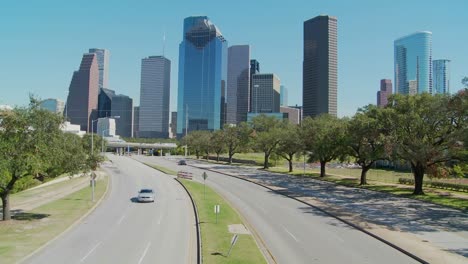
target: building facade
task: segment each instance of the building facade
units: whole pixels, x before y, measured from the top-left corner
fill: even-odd
[[[427,31],[418,32],[402,37],[394,41],[394,73],[395,93],[403,94],[428,93],[432,94],[432,33]]]
[[[177,134],[177,112],[171,112],[171,118],[170,129],[171,133],[170,138],[175,138]]]
[[[79,70],[74,72],[70,85],[65,112],[66,112],[71,124],[80,125],[81,130],[91,133],[92,121],[97,118],[98,97],[99,89],[99,71],[97,61],[96,54],[92,53],[88,53],[83,55]]]
[[[109,60],[110,53],[107,49],[91,48],[93,49],[89,49],[89,53],[93,53],[97,55],[97,59],[99,71],[99,88],[109,88],[108,84]]]
[[[434,60],[433,63],[433,93],[446,94],[450,94],[450,60],[445,59],[442,59],[438,60]]]
[[[313,117],[325,113],[335,116],[337,115],[337,22],[337,18],[325,15],[321,15],[304,22],[303,79],[303,113],[305,117],[311,116]]]
[[[260,73],[260,63],[255,59],[251,59],[250,62],[250,90],[249,101],[249,105],[248,112],[251,112],[252,107],[251,103],[252,93],[253,88],[252,85],[252,78],[254,74],[256,74]]]
[[[112,100],[115,95],[115,91],[105,88],[101,88],[99,89],[98,104],[98,117],[100,118],[109,117],[111,116],[111,112]]]
[[[382,79],[380,82],[380,89],[377,93],[377,106],[381,107],[385,107],[388,103],[388,98],[392,93],[392,81],[389,79]]]
[[[116,121],[114,118],[110,118],[106,117],[107,118],[99,118],[97,122],[97,133],[99,136],[108,137],[112,137],[116,136]]]
[[[236,124],[247,121],[247,114],[249,110],[250,96],[250,45],[237,45],[229,47],[228,51],[227,96],[227,124]]]
[[[198,16],[194,17],[189,17],[184,19],[183,39],[179,47],[179,77],[178,86],[177,131],[178,137],[184,136],[187,126],[187,131],[202,130],[218,130],[222,125],[222,113],[224,105],[222,102],[223,93],[226,89],[227,75],[227,43],[220,31],[206,16]]]
[[[169,130],[169,121],[170,85],[170,77],[171,61],[163,56],[149,56],[149,57],[142,59],[141,74],[140,99],[139,120],[138,137],[149,138],[168,138]]]
[[[294,107],[280,106],[280,112],[283,113],[287,113],[289,122],[293,124],[295,124],[299,125],[301,122],[301,109],[295,108]]]
[[[270,74],[254,74],[252,77],[252,88],[253,86],[251,102],[252,108],[251,113],[280,113],[280,81],[278,77],[274,74]]]
[[[41,100],[40,107],[54,113],[61,114],[65,113],[64,112],[64,107],[65,105],[63,101],[62,100],[51,98],[49,98],[42,101]]]
[[[288,104],[288,92],[287,88],[283,85],[281,85],[280,88],[280,106],[287,106]]]
[[[138,106],[134,106],[133,111],[133,137],[139,137],[139,115],[140,107]]]
[[[122,137],[133,137],[133,99],[125,95],[116,95],[112,98],[111,113],[111,117],[116,117],[116,134]]]

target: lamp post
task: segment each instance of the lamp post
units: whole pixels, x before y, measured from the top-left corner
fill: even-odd
[[[101,146],[101,152],[103,156],[104,154],[104,134],[105,132],[110,130],[111,129],[106,129],[102,131],[101,141],[102,145]]]

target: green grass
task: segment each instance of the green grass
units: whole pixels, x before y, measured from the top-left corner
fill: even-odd
[[[369,189],[371,190],[389,193],[394,195],[401,196],[408,198],[420,200],[465,211],[468,211],[468,199],[459,198],[451,195],[464,194],[459,192],[448,190],[438,190],[431,188],[424,188],[425,195],[412,195],[413,187],[408,185],[409,186],[394,185],[371,180],[368,180],[369,185],[361,186],[359,184],[359,178],[354,175],[350,175],[343,173],[339,174],[343,176],[328,175],[322,178],[318,172],[314,172],[310,170],[306,170],[306,177],[311,177],[315,179],[331,182],[341,185],[352,187]],[[288,173],[286,168],[272,168],[268,170],[273,172]],[[291,175],[302,176],[304,171],[295,171],[291,173]],[[441,195],[440,192],[445,193],[450,195]],[[327,167],[327,174],[329,171]]]
[[[233,224],[241,224],[242,221],[236,211],[219,195],[210,188],[206,186],[206,196],[204,199],[204,188],[202,184],[188,180],[181,180],[191,194],[197,206],[201,228],[202,244],[202,249],[203,263],[209,264],[222,263],[266,263],[265,259],[256,244],[252,236],[243,234],[239,235],[237,243],[234,246],[229,257],[226,256],[230,246],[230,242],[233,236],[228,230],[228,225]],[[214,206],[220,204],[220,211],[217,224],[214,212]]]
[[[91,188],[86,187],[60,199],[56,200],[30,211],[15,215],[14,220],[8,221],[0,221],[0,232],[1,236],[0,243],[0,263],[15,263],[35,250],[64,231],[96,204],[90,201],[91,195]],[[96,182],[95,199],[97,202],[105,192],[108,181],[108,176]]]
[[[177,176],[177,172],[167,168],[153,164],[144,162],[142,163],[150,167],[160,171],[166,174],[171,175]]]

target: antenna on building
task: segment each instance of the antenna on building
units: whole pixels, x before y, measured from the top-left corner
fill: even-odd
[[[163,37],[163,50],[162,55],[165,56],[165,52],[166,40],[166,35],[165,30],[164,28]]]

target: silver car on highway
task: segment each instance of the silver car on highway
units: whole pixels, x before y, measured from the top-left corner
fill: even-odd
[[[141,189],[138,194],[137,198],[138,202],[154,202],[155,200],[155,194],[153,190],[151,189]]]

